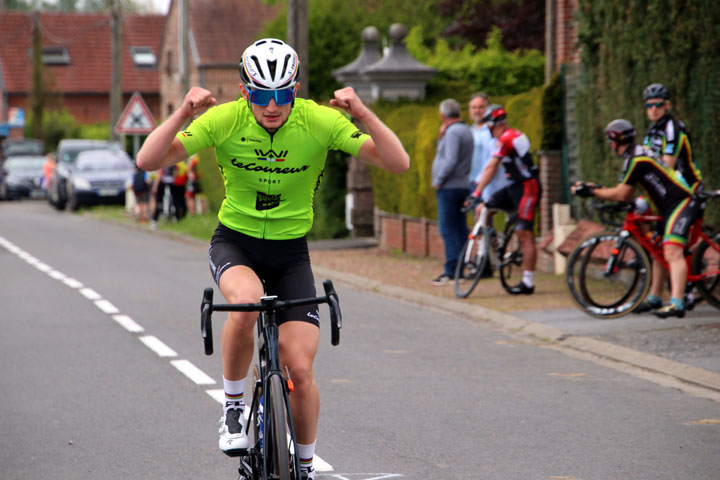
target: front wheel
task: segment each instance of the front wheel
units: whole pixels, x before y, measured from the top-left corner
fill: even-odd
[[[473,290],[479,281],[483,273],[489,266],[489,238],[486,228],[481,228],[476,235],[469,236],[464,246],[458,259],[455,272],[454,289],[455,293],[458,298],[466,298]]]
[[[280,375],[271,375],[268,384],[268,389],[265,393],[264,424],[264,430],[263,443],[265,471],[268,479],[291,480],[290,459],[290,454],[287,440],[286,407],[284,399],[283,380]]]
[[[717,272],[720,272],[720,250],[717,249],[720,241],[720,234],[716,234],[712,240],[714,244],[713,246],[705,241],[701,242],[693,255],[691,266],[691,272],[695,275],[706,275],[705,277],[694,284],[703,297],[712,305],[720,310],[720,277]]]
[[[521,244],[515,228],[516,222],[516,218],[511,218],[505,227],[504,238],[498,255],[499,259],[499,269],[501,282],[505,290],[510,293],[515,288],[519,287],[522,281],[523,267],[522,269],[523,257]]]
[[[647,254],[637,241],[631,238],[625,238],[610,232],[593,236],[581,244],[584,249],[581,256],[574,262],[580,261],[579,273],[577,279],[580,294],[572,299],[587,313],[597,318],[616,318],[626,315],[636,308],[646,296],[650,288],[651,267]]]

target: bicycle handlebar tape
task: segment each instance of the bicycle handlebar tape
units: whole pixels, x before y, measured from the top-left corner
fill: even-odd
[[[327,297],[331,320],[331,342],[333,346],[337,346],[340,342],[340,330],[342,327],[342,318],[337,294],[334,289],[333,282],[329,279],[323,280],[323,286]]]
[[[209,287],[204,290],[202,303],[201,304],[201,331],[204,342],[205,355],[213,355],[213,340],[211,319],[212,311],[213,289]]]

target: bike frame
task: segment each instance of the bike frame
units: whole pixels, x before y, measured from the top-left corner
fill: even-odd
[[[323,283],[326,296],[293,300],[278,300],[276,296],[262,297],[260,303],[238,304],[212,304],[213,288],[205,288],[201,305],[201,329],[206,355],[213,354],[213,342],[211,318],[213,311],[238,312],[260,312],[257,323],[259,379],[254,386],[253,400],[250,407],[250,413],[246,426],[246,433],[250,432],[249,427],[255,419],[261,388],[267,401],[271,378],[275,376],[281,379],[283,394],[283,402],[286,408],[288,429],[290,437],[290,446],[296,453],[295,431],[289,399],[289,394],[292,390],[291,379],[286,379],[282,371],[279,356],[279,333],[275,312],[295,307],[327,303],[330,309],[331,325],[331,342],[334,346],[339,344],[342,321],[338,298],[331,281],[326,279]],[[264,442],[261,454],[263,467],[262,478],[267,479],[269,442]],[[293,459],[295,472],[299,475],[300,469],[297,452]],[[255,445],[248,450],[250,455],[257,455],[257,450]],[[241,457],[241,471],[247,465]],[[267,420],[263,426],[264,430],[268,424]],[[254,479],[257,472],[252,472]]]
[[[663,217],[655,215],[636,214],[632,212],[628,212],[619,233],[622,240],[624,231],[627,235],[632,237],[661,265],[664,270],[669,271],[669,264],[664,258],[661,241],[651,241],[641,229],[639,222],[651,222],[662,221]],[[687,281],[690,283],[695,283],[709,276],[715,276],[719,273],[715,271],[707,272],[704,274],[693,274],[691,266],[692,258],[694,251],[702,240],[708,243],[713,250],[720,253],[720,247],[703,231],[702,224],[702,218],[695,220],[691,228],[686,248],[685,259],[687,266]],[[614,266],[612,259],[608,264],[606,272],[610,272]],[[619,244],[613,254],[617,253]],[[614,254],[611,259],[615,258]]]

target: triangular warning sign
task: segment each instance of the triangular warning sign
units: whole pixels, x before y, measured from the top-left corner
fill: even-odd
[[[149,134],[155,127],[155,122],[147,106],[138,92],[135,92],[128,103],[115,127],[115,131],[120,134]]]

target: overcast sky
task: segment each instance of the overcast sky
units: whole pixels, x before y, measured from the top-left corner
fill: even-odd
[[[150,0],[153,5],[154,9],[156,13],[165,14],[167,13],[168,8],[170,1],[171,0]]]

